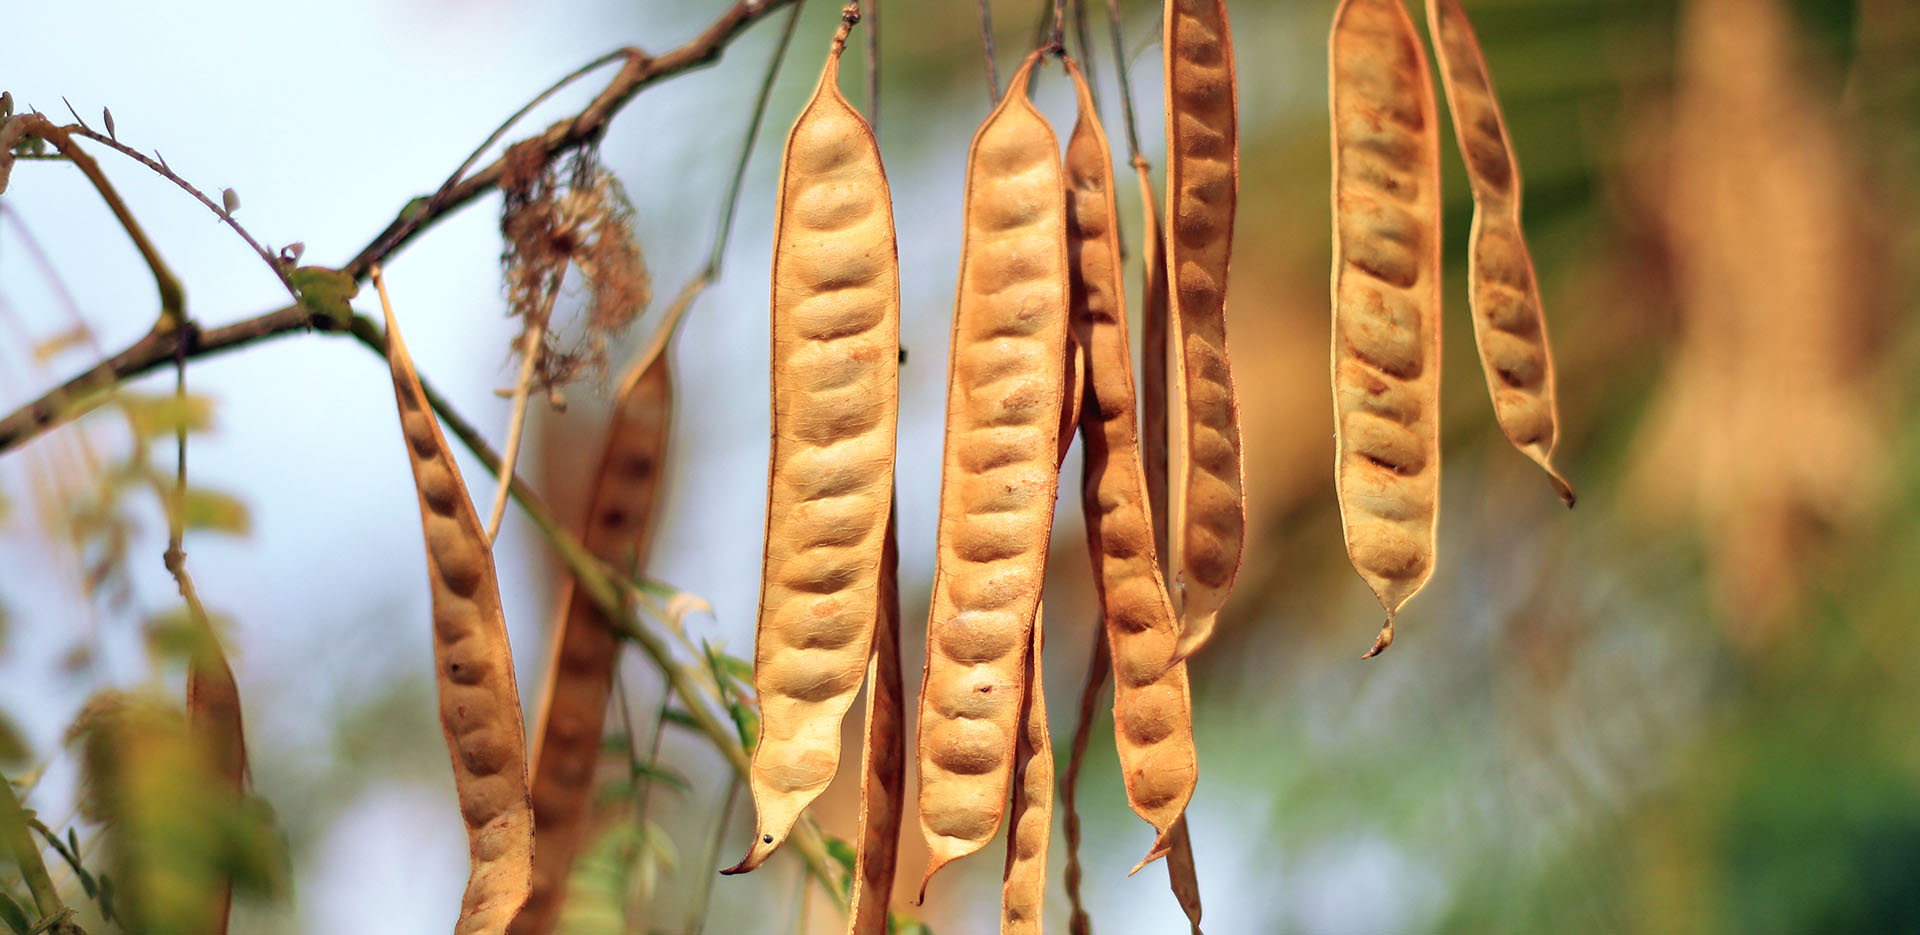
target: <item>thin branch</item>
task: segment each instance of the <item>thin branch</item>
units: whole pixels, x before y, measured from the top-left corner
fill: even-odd
[[[1121,17],[1117,0],[1107,0],[1108,13],[1117,78],[1122,100],[1124,124],[1130,158],[1137,167],[1144,163],[1135,121],[1135,113],[1128,75],[1128,57],[1125,51]]]
[[[15,117],[8,120],[27,136],[43,139],[52,144],[87,177],[139,251],[155,280],[160,306],[160,318],[154,330],[164,332],[177,330],[185,321],[183,290],[146,234],[92,157],[72,141],[73,133],[89,134],[83,127],[77,129],[55,126],[42,115],[35,113]]]
[[[293,285],[285,264],[278,262],[276,257],[252,236],[223,205],[215,203],[210,197],[161,162],[119,142],[116,138],[99,134],[83,126],[68,129],[73,133],[99,143],[137,162],[176,185],[194,197],[237,233],[276,275],[291,296],[298,300],[298,293]]]
[[[219,328],[189,333],[153,333],[0,420],[0,454],[81,414],[99,402],[101,392],[171,362],[182,349],[189,360],[214,355],[268,338],[333,326],[297,303]],[[726,46],[753,22],[796,0],[740,0],[691,42],[659,57],[650,57],[636,49],[621,50],[626,64],[581,113],[558,122],[530,140],[549,158],[597,139],[607,123],[641,88],[715,61]],[[506,168],[504,157],[439,193],[410,202],[388,228],[366,245],[342,270],[361,280],[372,264],[386,259],[415,237],[461,207],[498,187]],[[16,131],[20,125],[9,120],[0,126]]]
[[[1000,86],[998,81],[995,59],[993,29],[989,0],[977,0],[986,66],[986,74],[992,103],[997,106],[1000,96]]]
[[[867,0],[863,10],[867,25],[866,41],[867,73],[866,99],[868,124],[877,141],[880,122],[880,87],[881,69],[880,46],[880,0]]]
[[[0,776],[0,840],[11,852],[30,891],[43,924],[50,921],[55,925],[68,925],[67,931],[78,932],[78,927],[62,920],[70,911],[61,900],[43,861],[40,850],[33,842],[29,829],[28,815],[5,776]]]
[[[730,237],[737,206],[744,182],[744,178],[779,71],[794,34],[805,0],[796,0],[781,33],[757,94],[741,149],[722,205],[718,232],[703,275],[708,281],[717,278]]]
[[[547,288],[539,313],[527,316],[522,343],[522,365],[514,387],[505,453],[500,470],[496,472],[496,489],[484,533],[489,549],[496,540],[505,512],[508,496],[507,489],[518,455],[535,368],[541,354],[546,323],[565,277],[563,266]],[[381,281],[376,274],[375,281],[378,285]]]

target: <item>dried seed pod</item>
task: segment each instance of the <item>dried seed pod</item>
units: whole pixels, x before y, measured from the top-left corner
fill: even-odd
[[[1165,0],[1163,29],[1168,151],[1165,261],[1168,270],[1173,389],[1178,401],[1172,411],[1171,552],[1180,621],[1179,658],[1187,658],[1210,638],[1217,616],[1233,587],[1244,548],[1246,510],[1238,405],[1229,362],[1224,308],[1237,193],[1237,92],[1231,36],[1224,0]]]
[[[1336,424],[1336,486],[1350,559],[1386,609],[1387,619],[1368,657],[1392,644],[1394,613],[1431,578],[1435,557],[1440,466],[1439,429],[1441,267],[1440,186],[1436,108],[1424,50],[1401,0],[1342,0],[1330,36],[1330,108],[1332,124],[1334,249],[1331,370]]]
[[[374,280],[382,288],[388,338],[387,350],[404,439],[416,483],[432,590],[434,654],[441,723],[451,756],[461,814],[468,831],[472,867],[455,935],[502,934],[529,897],[532,870],[533,818],[528,786],[524,730],[508,638],[491,555],[460,474],[423,392],[376,271]]]
[[[1178,625],[1159,569],[1135,422],[1135,400],[1121,276],[1111,156],[1087,84],[1072,63],[1080,115],[1067,147],[1066,162],[1071,321],[1079,344],[1085,348],[1088,377],[1081,421],[1084,456],[1082,503],[1095,582],[1116,677],[1114,710],[1117,747],[1130,806],[1156,829],[1156,839],[1143,864],[1165,854],[1171,828],[1184,811],[1198,779],[1186,669],[1175,657]]]
[[[587,841],[594,771],[600,753],[604,721],[621,644],[598,605],[570,583],[551,644],[533,748],[532,798],[535,821],[534,875],[531,896],[510,927],[514,935],[545,935],[555,929],[574,859]],[[649,551],[671,418],[672,388],[668,356],[661,346],[638,361],[622,380],[599,467],[594,477],[582,532],[583,545],[596,557],[619,569],[644,569]]]
[[[900,617],[897,534],[894,516],[890,514],[880,575],[879,618],[875,632],[867,681],[866,726],[862,757],[861,812],[848,927],[848,935],[887,935],[891,893],[897,864],[899,834],[904,811],[905,715],[899,639]]]
[[[1544,470],[1559,497],[1571,508],[1577,499],[1573,488],[1550,463],[1559,424],[1554,366],[1534,268],[1521,226],[1522,178],[1478,40],[1457,0],[1427,0],[1427,21],[1440,62],[1443,87],[1475,202],[1469,249],[1469,293],[1476,341],[1498,424],[1511,443]]]
[[[212,772],[237,808],[246,788],[248,770],[241,702],[233,672],[197,598],[189,598],[189,605],[201,638],[189,662],[186,687],[188,726],[211,759]],[[225,935],[228,929],[232,891],[231,875],[222,875],[210,915],[212,935]]]
[[[918,750],[921,826],[930,850],[928,878],[946,863],[980,849],[994,834],[1006,809],[1029,633],[1039,601],[1057,490],[1058,434],[1064,403],[1067,286],[1064,196],[1057,139],[1026,95],[1037,52],[1014,75],[1009,91],[980,128],[970,149],[965,211],[966,227],[953,333],[935,573],[919,717]]]
[[[1020,732],[1016,746],[1014,788],[1002,892],[1001,935],[1041,935],[1048,845],[1051,831],[1054,771],[1044,698],[1042,664],[1044,633],[1042,614],[1037,609],[1031,630],[1031,644],[1025,660],[1025,690],[1020,713]]]
[[[815,93],[789,133],[783,165],[772,276],[772,444],[765,556],[755,658],[755,686],[761,701],[761,725],[750,778],[759,823],[749,852],[729,873],[753,870],[783,842],[801,812],[832,780],[840,759],[840,726],[867,670],[879,601],[879,572],[892,491],[897,405],[899,288],[890,196],[874,135],[837,89],[838,66],[847,31],[837,33]]]
[[[1202,935],[1201,923],[1202,911],[1196,865],[1186,818],[1184,813],[1176,822],[1171,832],[1171,845],[1166,859],[1170,885],[1178,903],[1189,920],[1192,935]]]
[[[1081,825],[1077,810],[1077,780],[1091,736],[1092,725],[1102,688],[1111,672],[1111,662],[1107,643],[1103,633],[1095,633],[1091,641],[1091,655],[1079,703],[1068,766],[1060,788],[1067,850],[1064,880],[1070,906],[1069,935],[1091,935],[1091,922],[1080,892],[1083,873],[1079,860]]]

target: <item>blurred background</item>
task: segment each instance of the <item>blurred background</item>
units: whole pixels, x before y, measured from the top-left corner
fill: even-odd
[[[1447,270],[1443,516],[1437,575],[1401,615],[1394,650],[1361,664],[1381,613],[1344,556],[1331,480],[1326,32],[1335,3],[1233,0],[1242,128],[1240,207],[1228,314],[1244,424],[1251,544],[1219,636],[1192,668],[1203,779],[1190,814],[1210,932],[1920,932],[1920,654],[1911,650],[1920,604],[1920,282],[1920,7],[1908,0],[1469,0],[1527,181],[1525,218],[1560,367],[1561,465],[1583,495],[1571,514],[1493,424],[1467,321],[1464,255],[1471,204],[1450,135],[1444,142]],[[240,901],[234,932],[443,932],[456,916],[467,860],[432,697],[427,599],[413,496],[382,362],[351,341],[295,336],[193,364],[191,387],[211,400],[212,430],[191,445],[194,485],[227,495],[186,542],[199,591],[221,620],[245,703],[255,791],[272,807],[288,883],[277,898]],[[272,246],[304,241],[307,263],[343,264],[411,198],[431,191],[501,119],[560,75],[623,43],[663,52],[700,31],[726,4],[405,0],[304,5],[187,2],[27,4],[12,10],[0,87],[59,121],[112,107],[119,135],[209,191],[236,189],[242,222]],[[111,686],[178,692],[181,678],[143,636],[178,603],[160,559],[166,523],[151,496],[102,501],[100,476],[134,456],[125,421],[107,409],[0,458],[0,755],[47,822],[93,832],[75,816],[76,755],[62,735],[90,694]],[[648,574],[712,603],[686,622],[693,635],[750,657],[767,475],[767,274],[780,141],[817,76],[839,5],[810,0],[773,96],[721,277],[692,310],[673,348],[678,391],[668,491]],[[899,513],[908,687],[922,659],[966,145],[988,105],[973,3],[885,3],[880,137],[895,200],[903,295]],[[151,279],[111,217],[71,166],[21,162],[0,205],[0,406],[9,411],[145,332],[155,312]],[[715,66],[645,90],[611,125],[600,155],[627,188],[657,296],[670,297],[705,261],[725,183],[783,18],[774,15],[733,44]],[[690,787],[656,792],[650,817],[664,835],[636,874],[608,876],[614,831],[593,864],[611,906],[647,895],[633,930],[681,931],[712,889],[707,932],[838,932],[844,923],[788,856],[747,877],[712,878],[752,833],[746,796],[725,817],[726,768],[701,738],[669,727],[661,753]],[[516,323],[504,316],[497,194],[441,224],[387,266],[416,364],[497,442],[504,434]],[[130,162],[98,155],[210,325],[282,305],[277,280],[199,205]],[[1125,876],[1152,835],[1126,808],[1105,716],[1082,778],[1088,898],[1101,933],[1184,931],[1160,866]],[[1046,679],[1061,768],[1095,620],[1077,496],[1062,496],[1048,586]],[[561,516],[577,516],[605,424],[608,378],[571,387],[564,414],[536,405],[524,468]],[[524,701],[531,707],[556,599],[557,566],[537,533],[512,511],[496,551]],[[989,933],[997,916],[999,847],[942,872],[921,909],[906,906],[925,859],[910,805],[895,904],[944,935]],[[1143,150],[1163,168],[1157,2],[1120,3]],[[1094,68],[1117,161],[1126,159],[1103,7],[1091,2]],[[995,0],[1002,78],[1030,45],[1041,3]],[[814,811],[830,834],[854,835],[858,756]],[[636,656],[621,680],[635,722],[655,722],[660,679]],[[1060,132],[1072,126],[1071,88],[1050,68],[1035,95]],[[579,109],[605,75],[563,92],[508,139]],[[1138,195],[1121,175],[1121,211],[1137,246]],[[1065,922],[1057,836],[1048,920]],[[863,61],[850,48],[843,87],[858,102]],[[486,470],[462,460],[476,499],[492,496]],[[575,913],[575,932],[621,931],[615,923]],[[131,389],[169,392],[158,374]]]

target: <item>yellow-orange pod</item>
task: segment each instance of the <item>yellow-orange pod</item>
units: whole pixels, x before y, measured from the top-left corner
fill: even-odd
[[[1443,87],[1475,202],[1469,249],[1469,294],[1476,341],[1497,422],[1510,442],[1545,471],[1558,496],[1571,508],[1577,498],[1572,487],[1551,463],[1558,425],[1555,371],[1535,271],[1521,226],[1522,181],[1518,164],[1477,38],[1458,0],[1427,0],[1427,21],[1440,62]]]
[[[866,674],[880,601],[880,576],[892,490],[897,408],[899,287],[890,195],[872,129],[837,90],[838,66],[848,29],[837,33],[814,95],[788,135],[781,176],[772,276],[772,436],[766,533],[754,675],[762,716],[749,779],[759,821],[749,852],[730,872],[752,871],[783,842],[800,814],[831,782],[840,761],[840,726]]]
[[[928,877],[950,861],[978,850],[995,834],[1006,808],[1024,680],[1022,670],[1040,594],[1057,490],[1057,456],[1064,403],[1067,279],[1064,194],[1057,138],[1026,95],[1037,52],[1014,75],[1006,95],[976,133],[969,154],[963,254],[953,330],[935,571],[918,726],[920,821],[930,852]]]
[[[1077,68],[1069,64],[1079,100],[1079,117],[1066,151],[1071,327],[1085,354],[1087,379],[1081,422],[1084,462],[1082,501],[1090,555],[1115,677],[1115,740],[1130,805],[1157,833],[1146,861],[1165,855],[1171,829],[1184,811],[1198,779],[1186,666],[1176,660],[1177,622],[1159,567],[1136,424],[1135,400],[1120,259],[1111,153],[1094,110],[1089,88]]]
[[[1431,578],[1435,558],[1440,468],[1439,427],[1441,267],[1441,202],[1436,109],[1425,51],[1401,0],[1342,0],[1330,36],[1330,104],[1333,151],[1332,379],[1336,428],[1336,485],[1348,551],[1354,566],[1387,610],[1387,621],[1367,656],[1392,644],[1394,614]]]
[[[1170,408],[1171,482],[1169,524],[1173,578],[1181,624],[1179,657],[1187,658],[1210,638],[1218,615],[1234,585],[1244,549],[1246,512],[1239,413],[1227,346],[1225,303],[1237,194],[1237,95],[1231,34],[1224,0],[1165,0],[1163,30],[1168,152],[1165,257],[1168,279],[1170,367],[1176,401]]]
[[[531,884],[534,823],[529,794],[524,729],[508,639],[492,559],[482,527],[419,382],[389,306],[386,310],[387,351],[403,435],[416,484],[432,595],[432,631],[440,721],[451,756],[458,801],[469,839],[471,870],[455,931],[456,935],[497,935],[504,932],[528,898]]]

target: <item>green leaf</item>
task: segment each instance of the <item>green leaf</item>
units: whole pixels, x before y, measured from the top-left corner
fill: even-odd
[[[663,720],[694,731],[699,729],[699,722],[689,713],[682,709],[671,707],[667,707],[662,710],[661,716]]]
[[[8,894],[4,891],[0,891],[0,920],[4,921],[14,935],[28,935],[31,931],[31,922],[22,907]]]
[[[251,532],[250,514],[244,502],[233,495],[208,489],[190,487],[185,493],[181,506],[183,525],[189,529],[207,530],[245,537]]]
[[[743,747],[749,754],[756,749],[759,733],[759,716],[751,706],[739,701],[732,701],[728,705],[729,714],[734,723]]]
[[[143,438],[171,437],[183,428],[189,435],[206,432],[211,426],[212,405],[208,398],[193,394],[182,396],[175,394],[156,395],[121,392],[116,401],[127,417],[133,431]]]
[[[28,744],[14,723],[4,712],[0,712],[0,765],[11,769],[26,763],[30,758],[31,751]]]
[[[350,276],[336,269],[318,266],[303,266],[295,268],[288,276],[300,295],[301,303],[315,318],[326,322],[331,329],[344,330],[350,326],[354,314],[348,301],[358,294],[359,284]]]
[[[847,841],[837,836],[827,835],[825,845],[829,857],[835,861],[845,873],[851,875],[854,870],[857,856],[855,847]]]
[[[888,927],[889,935],[933,935],[933,930],[923,922],[902,915],[898,913],[890,913]]]

